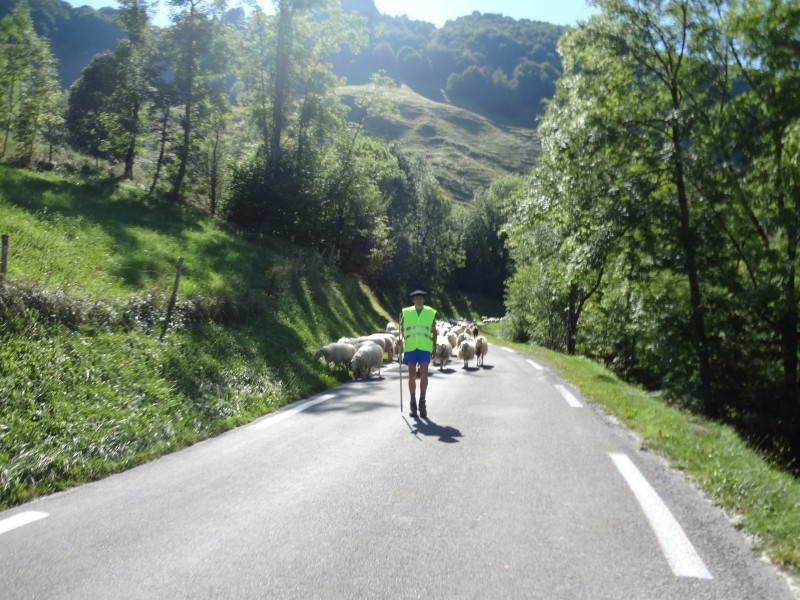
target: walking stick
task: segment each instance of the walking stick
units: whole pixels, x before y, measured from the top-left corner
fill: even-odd
[[[401,415],[403,412],[403,394],[402,373],[402,369],[403,361],[402,363],[403,353],[401,349],[401,355],[399,361],[399,370],[400,392],[400,407]],[[402,323],[402,312],[401,314],[398,323]],[[402,324],[401,326],[401,336],[402,334]]]

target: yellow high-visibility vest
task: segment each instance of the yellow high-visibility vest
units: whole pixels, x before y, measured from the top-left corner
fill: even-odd
[[[417,313],[417,309],[413,306],[403,309],[404,351],[409,352],[416,350],[421,350],[429,352],[433,351],[434,343],[432,337],[431,331],[436,315],[436,310],[428,306],[424,306],[421,312]]]

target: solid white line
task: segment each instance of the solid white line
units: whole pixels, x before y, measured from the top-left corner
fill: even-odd
[[[316,399],[308,401],[293,408],[284,411],[274,416],[266,418],[254,424],[253,427],[260,429],[274,425],[318,404],[336,397],[336,394],[328,394]]]
[[[554,386],[561,395],[567,402],[571,407],[576,408],[582,408],[583,406],[581,402],[566,388],[563,385],[557,384]]]
[[[44,518],[49,517],[48,513],[33,511],[26,511],[0,521],[0,534],[3,534],[7,532]]]
[[[500,347],[501,349],[509,353],[514,353],[516,352],[512,349],[507,347],[501,346]]]
[[[655,534],[675,576],[703,579],[712,579],[712,576],[672,513],[629,458],[625,455],[611,453],[610,456],[638,500]]]
[[[526,362],[538,370],[542,370],[544,369],[542,366],[535,362],[531,360],[527,360]]]

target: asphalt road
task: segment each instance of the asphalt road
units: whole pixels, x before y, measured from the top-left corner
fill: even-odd
[[[428,421],[415,421],[399,411],[400,384],[396,365],[369,380],[349,383],[231,432],[118,475],[0,513],[0,598],[92,599],[389,598],[693,599],[794,599],[786,583],[773,567],[760,559],[719,510],[657,456],[641,450],[634,436],[602,415],[542,363],[493,345],[482,369],[456,361],[430,378]]]

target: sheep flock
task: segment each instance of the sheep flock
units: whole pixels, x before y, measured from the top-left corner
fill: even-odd
[[[349,371],[355,379],[367,379],[374,371],[381,377],[381,369],[385,361],[391,363],[396,359],[401,360],[403,349],[403,343],[398,325],[393,322],[388,322],[385,331],[357,337],[343,337],[317,349],[313,357],[315,361],[322,359],[328,365]],[[482,367],[489,345],[485,337],[479,335],[477,323],[461,320],[455,321],[437,320],[436,325],[437,336],[432,356],[432,365],[442,371],[446,365],[455,359],[463,361],[463,368],[468,368],[470,360],[476,360],[476,367]]]

